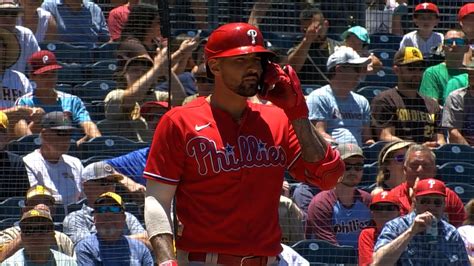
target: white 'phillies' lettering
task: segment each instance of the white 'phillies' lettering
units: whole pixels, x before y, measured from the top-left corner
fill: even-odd
[[[433,179],[429,180],[428,181],[429,185],[430,183],[430,187],[428,188],[433,188],[433,187],[435,184],[436,183],[435,180],[431,180]]]
[[[251,29],[247,31],[247,35],[251,37],[252,39],[252,45],[255,45],[256,43],[256,38],[258,34],[256,30],[252,29]]]
[[[194,158],[198,165],[198,171],[200,175],[206,175],[209,170],[215,173],[234,171],[237,171],[243,168],[279,166],[283,167],[286,166],[287,157],[284,149],[280,146],[272,146],[266,147],[266,144],[254,136],[239,136],[237,143],[240,154],[236,155],[235,151],[236,147],[227,143],[225,147],[218,150],[214,141],[204,137],[199,136],[189,140],[186,146],[187,155]]]
[[[381,195],[382,199],[385,199],[388,194],[388,192],[387,191],[383,191],[382,193],[381,191]]]

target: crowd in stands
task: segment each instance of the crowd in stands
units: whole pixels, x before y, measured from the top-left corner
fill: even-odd
[[[473,154],[461,152],[474,146],[474,3],[460,0],[426,2],[398,0],[344,1],[301,1],[283,4],[278,1],[251,1],[229,12],[229,19],[246,20],[262,29],[267,46],[278,55],[270,60],[282,65],[290,64],[299,74],[313,127],[338,150],[345,165],[344,175],[334,189],[323,191],[309,184],[297,183],[288,173],[282,186],[279,209],[283,251],[280,255],[280,265],[307,265],[315,259],[306,255],[307,241],[324,241],[336,255],[342,247],[356,251],[352,261],[361,265],[428,264],[474,265],[474,178],[464,176],[457,182],[450,182],[440,174],[439,149],[453,145],[452,153],[461,153],[460,157],[447,163],[465,163],[474,170]],[[153,265],[154,261],[143,215],[146,184],[143,173],[156,126],[169,109],[212,94],[213,86],[203,53],[209,33],[223,20],[214,16],[211,1],[191,1],[185,5],[190,14],[172,11],[180,2],[171,4],[172,17],[190,28],[177,28],[172,36],[163,36],[163,27],[173,27],[173,21],[161,21],[158,6],[131,0],[106,6],[92,1],[54,0],[35,1],[0,0],[0,266],[27,263],[43,265],[55,260],[56,265]],[[271,105],[255,96],[248,101]],[[182,229],[177,218],[175,230],[178,236]],[[293,12],[280,12],[290,5]],[[420,221],[432,223],[426,229]],[[330,256],[320,262],[334,262]],[[455,168],[459,176],[466,170]],[[87,87],[90,82],[98,82],[94,87]]]

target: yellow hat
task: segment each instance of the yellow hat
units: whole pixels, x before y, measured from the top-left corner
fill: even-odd
[[[20,221],[20,225],[24,224],[28,220],[36,219],[40,218],[41,219],[45,219],[49,224],[53,225],[53,220],[49,211],[41,209],[33,209],[23,213],[22,217]]]
[[[421,51],[418,48],[414,47],[404,47],[397,52],[394,57],[394,65],[404,65],[413,63],[418,62],[424,62],[423,55]]]
[[[122,207],[123,207],[123,202],[121,196],[113,192],[107,192],[100,195],[95,202],[97,204],[101,204],[104,200],[108,199],[112,199],[116,203]]]
[[[26,201],[30,200],[35,197],[44,197],[50,199],[54,205],[55,199],[53,196],[51,191],[47,188],[41,185],[36,185],[28,189],[26,196]]]
[[[5,113],[0,111],[0,128],[2,128],[7,129],[9,124],[8,118],[6,114]]]

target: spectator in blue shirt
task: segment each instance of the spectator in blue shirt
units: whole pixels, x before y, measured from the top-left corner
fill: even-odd
[[[149,151],[149,146],[129,153],[124,155],[107,160],[106,163],[110,164],[116,171],[132,179],[132,180],[145,186],[146,184],[146,179],[142,177]]]
[[[94,222],[97,229],[97,233],[90,236],[79,242],[75,247],[78,265],[149,265],[153,265],[153,260],[149,249],[141,242],[137,240],[125,237],[123,229],[126,222],[126,218],[122,198],[117,194],[110,191],[99,196],[95,202],[94,207]]]
[[[41,7],[52,14],[56,22],[58,36],[58,40],[77,45],[85,45],[89,47],[95,47],[102,43],[110,41],[110,37],[108,27],[103,13],[100,7],[95,3],[85,0],[63,0],[61,1],[45,1]]]
[[[378,238],[377,242],[374,249],[374,265],[428,265],[433,263],[437,265],[470,265],[465,247],[462,239],[456,228],[443,219],[445,206],[446,192],[446,186],[442,181],[432,178],[420,180],[414,190],[414,211],[406,215],[387,222]]]

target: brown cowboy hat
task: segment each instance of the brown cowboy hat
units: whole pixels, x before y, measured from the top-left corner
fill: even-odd
[[[6,52],[5,53],[5,58],[1,58],[2,62],[3,60],[3,65],[5,69],[11,66],[16,63],[20,56],[21,51],[20,48],[19,42],[15,34],[8,30],[4,28],[0,28],[0,46],[3,46]]]

